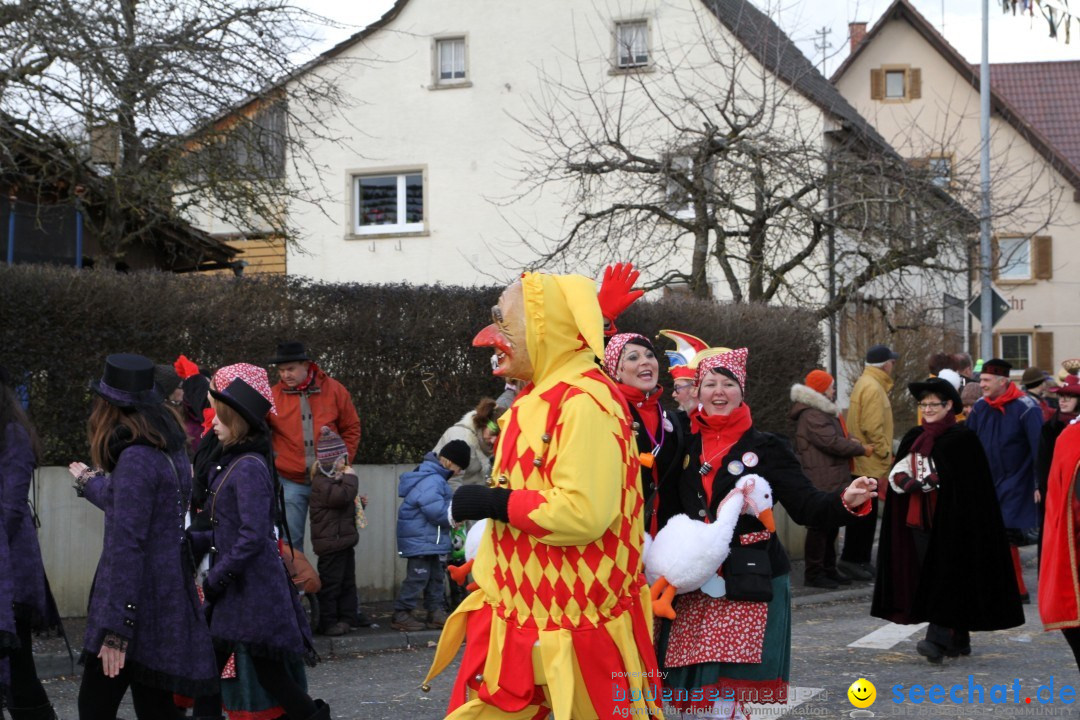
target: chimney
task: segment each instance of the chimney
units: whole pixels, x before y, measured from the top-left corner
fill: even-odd
[[[850,51],[854,52],[864,39],[867,33],[867,22],[850,22],[849,25]]]

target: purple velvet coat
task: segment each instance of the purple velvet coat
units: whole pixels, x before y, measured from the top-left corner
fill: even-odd
[[[212,531],[204,531],[201,544],[212,543],[211,568],[206,580],[213,601],[210,629],[217,647],[230,648],[242,642],[251,655],[278,658],[307,656],[311,641],[310,630],[296,591],[279,554],[274,531],[274,491],[271,475],[264,458],[258,454],[226,449],[219,464],[209,471],[210,493],[204,511],[210,513]]]
[[[8,667],[7,662],[4,658],[18,646],[12,603],[13,593],[13,584],[12,575],[9,571],[11,560],[3,516],[0,513],[0,692],[5,692],[8,684]]]
[[[125,668],[139,682],[190,696],[216,693],[219,678],[211,638],[198,601],[184,534],[183,522],[191,491],[190,465],[183,449],[171,454],[179,479],[162,451],[143,445],[132,445],[123,450],[111,475],[93,477],[83,489],[87,499],[105,511],[104,542],[91,593],[83,654],[97,655],[107,632],[128,639]]]
[[[59,619],[54,610],[55,605],[50,598],[36,529],[29,502],[29,492],[36,461],[28,433],[20,423],[12,422],[6,427],[3,450],[0,454],[0,500],[11,559],[11,574],[13,581],[13,600],[20,611],[28,611],[34,627],[41,629],[59,626]]]

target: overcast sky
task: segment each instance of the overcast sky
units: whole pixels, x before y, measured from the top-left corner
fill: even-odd
[[[832,29],[826,40],[832,44],[825,71],[833,71],[847,54],[847,23],[853,20],[866,21],[872,25],[891,4],[891,0],[753,0],[758,6],[771,11],[773,16],[809,57],[817,62],[821,61],[821,52],[815,49],[815,32],[823,27]],[[1005,62],[1080,59],[1080,23],[1073,19],[1073,44],[1064,44],[1064,26],[1057,40],[1048,37],[1048,24],[1037,9],[1035,17],[1002,15],[999,0],[990,0],[990,62]],[[977,0],[913,0],[913,4],[939,29],[953,46],[971,62],[978,62],[981,55],[980,14],[981,2]],[[326,31],[326,44],[320,50],[344,39],[379,17],[393,5],[393,0],[294,0],[298,5],[310,9],[345,25],[341,30]],[[508,5],[520,0],[502,0]]]

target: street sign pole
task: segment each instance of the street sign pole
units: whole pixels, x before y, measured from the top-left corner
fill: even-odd
[[[980,355],[984,360],[993,357],[992,330],[992,294],[991,290],[992,268],[992,257],[990,227],[990,131],[990,76],[988,56],[989,16],[989,0],[982,0],[982,52],[980,68],[980,118],[981,140],[980,166],[981,176],[980,256],[980,275],[982,300],[980,318]]]

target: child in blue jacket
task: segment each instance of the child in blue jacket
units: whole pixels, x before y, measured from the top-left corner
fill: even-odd
[[[395,602],[391,626],[400,631],[416,632],[426,627],[434,629],[443,627],[447,617],[445,593],[445,563],[451,548],[451,528],[448,515],[453,492],[448,481],[470,464],[470,447],[463,440],[453,440],[445,444],[438,454],[429,453],[415,470],[402,474],[399,481],[399,496],[404,499],[398,511],[397,542],[399,555],[407,559],[407,573]],[[426,623],[422,623],[411,614],[422,594],[427,613]]]

